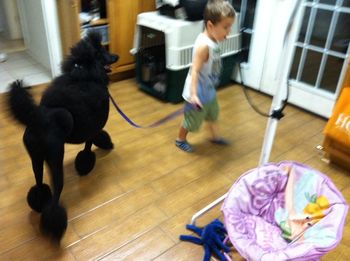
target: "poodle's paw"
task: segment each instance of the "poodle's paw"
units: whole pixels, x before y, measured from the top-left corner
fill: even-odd
[[[41,218],[40,226],[42,233],[50,237],[55,241],[59,242],[63,236],[66,230],[67,226],[67,215],[66,211],[64,207],[58,204],[48,204],[43,210]]]
[[[88,174],[94,167],[96,159],[95,153],[91,151],[86,151],[84,150],[79,152],[75,160],[75,167],[79,175],[83,176]]]
[[[51,191],[49,186],[47,184],[44,184],[40,185],[36,185],[32,187],[29,191],[27,195],[27,201],[30,207],[34,210],[38,212],[42,212],[43,208],[49,203],[52,197]]]
[[[93,144],[100,148],[105,150],[109,150],[113,149],[114,146],[109,135],[106,131],[102,130],[101,130],[99,134],[93,139]]]

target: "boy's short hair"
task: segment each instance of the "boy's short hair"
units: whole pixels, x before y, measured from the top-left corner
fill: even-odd
[[[205,8],[203,16],[205,26],[206,26],[208,21],[210,21],[214,24],[218,23],[219,22],[224,18],[228,17],[229,18],[235,18],[236,14],[234,9],[230,3],[228,1],[224,0],[209,0]]]

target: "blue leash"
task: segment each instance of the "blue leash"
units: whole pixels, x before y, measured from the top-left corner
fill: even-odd
[[[130,119],[119,107],[111,95],[110,93],[109,95],[110,99],[112,103],[121,116],[131,125],[137,128],[153,128],[165,123],[166,122],[178,116],[184,112],[184,108],[182,108],[173,112],[165,117],[147,126],[142,126],[137,124]]]

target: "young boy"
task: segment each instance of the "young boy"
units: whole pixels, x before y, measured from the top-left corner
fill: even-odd
[[[193,58],[192,65],[186,79],[183,92],[183,97],[185,100],[184,119],[180,128],[178,136],[175,142],[176,146],[186,152],[193,152],[192,146],[188,143],[186,138],[188,133],[197,131],[200,127],[203,121],[207,121],[211,135],[211,142],[222,145],[230,144],[218,134],[217,122],[219,113],[219,108],[216,95],[216,86],[218,86],[221,69],[221,60],[218,42],[225,40],[230,31],[235,18],[235,12],[230,3],[224,0],[209,0],[204,11],[204,20],[205,28],[204,32],[199,35],[196,40],[193,49]]]

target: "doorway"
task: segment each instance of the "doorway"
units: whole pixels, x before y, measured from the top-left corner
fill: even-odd
[[[22,79],[27,86],[31,86],[49,82],[55,76],[59,74],[59,65],[61,61],[60,44],[58,29],[56,5],[55,0],[0,0],[0,52],[6,54],[7,59],[0,63],[0,77],[1,79],[0,92],[6,92],[8,88],[8,84],[17,79]]]

